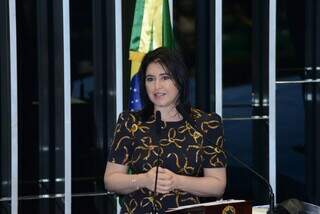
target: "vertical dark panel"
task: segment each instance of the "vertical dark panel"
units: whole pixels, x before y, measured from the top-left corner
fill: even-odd
[[[64,60],[63,31],[63,14],[62,1],[58,0],[56,1],[52,1],[53,5],[53,56],[54,90],[54,103],[51,103],[54,109],[54,127],[51,129],[54,130],[54,136],[53,136],[55,148],[55,163],[54,167],[55,174],[55,178],[64,178],[64,168],[65,164],[64,157],[64,118]],[[64,193],[64,182],[60,182],[62,184],[56,185],[55,189],[56,193]],[[58,211],[63,212],[64,208],[64,204],[62,200],[57,202],[57,206],[61,209]]]
[[[49,123],[50,119],[49,114],[49,97],[50,99],[49,88],[50,85],[49,80],[49,63],[48,48],[49,44],[48,37],[48,9],[47,0],[37,0],[37,43],[38,59],[39,91],[39,147],[40,157],[41,161],[39,162],[40,166],[41,176],[49,176],[49,170],[48,164],[50,156],[42,152],[44,148],[49,146],[50,138],[50,127]]]
[[[252,1],[253,28],[252,37],[252,104],[253,108],[252,115],[257,115],[259,116],[266,115],[268,110],[268,64],[269,60],[268,53],[268,27],[269,23],[268,20],[269,0],[263,0],[261,1]],[[268,153],[268,131],[268,125],[262,120],[253,120],[253,130],[252,134],[253,144],[253,167],[266,178],[268,177]],[[253,195],[257,202],[266,202],[267,196],[267,189],[260,183],[253,182]]]
[[[54,127],[53,122],[55,117],[53,113],[53,90],[52,86],[54,75],[50,58],[52,50],[52,42],[49,35],[52,33],[52,23],[50,22],[51,18],[52,6],[50,0],[37,0],[37,41],[38,73],[39,79],[38,83],[39,103],[38,107],[39,111],[39,185],[39,194],[55,194],[55,164],[56,156],[55,158],[54,131]],[[42,200],[39,204],[39,213],[55,213],[56,206],[55,205],[55,200]]]
[[[277,62],[276,64],[277,68],[276,103],[276,128],[277,143],[276,147],[277,171],[277,201],[280,202],[290,198],[296,197],[302,200],[306,200],[306,196],[305,163],[306,159],[303,151],[305,132],[304,120],[305,118],[305,110],[303,100],[303,86],[306,84],[294,84],[290,81],[303,79],[304,55],[305,57],[304,47],[305,43],[304,38],[305,26],[305,11],[304,9],[305,1],[295,1],[285,0],[283,1],[278,1],[277,8]],[[281,32],[289,32],[286,36]],[[287,82],[279,82],[283,80],[287,80]]]
[[[304,84],[304,94],[305,116],[305,138],[306,174],[307,193],[308,201],[313,201],[315,193],[316,180],[314,179],[316,174],[315,169],[315,158],[314,153],[315,149],[314,136],[314,122],[313,101],[313,84]],[[315,43],[315,18],[315,0],[306,0],[306,20],[305,25],[306,29],[305,34],[305,70],[304,77],[305,79],[312,78],[313,74],[315,51],[314,47]]]
[[[122,1],[122,36],[123,40],[122,45],[123,49],[122,54],[123,52],[123,103],[124,109],[127,109],[128,107],[130,91],[130,82],[131,62],[129,59],[129,50],[130,46],[131,34],[133,23],[135,6],[136,0],[132,1]],[[115,34],[110,31],[114,28],[114,10],[112,10],[112,6],[114,9],[114,2],[110,0],[110,4],[108,1],[107,12],[113,14],[113,16],[107,16],[107,25],[105,26],[109,32],[108,37],[109,37]],[[113,51],[111,46],[114,46],[111,42],[115,43],[115,39],[111,39],[108,43],[109,51]],[[114,67],[112,70],[115,72]],[[110,88],[111,89],[112,85]]]
[[[196,17],[197,44],[196,64],[197,64],[195,73],[196,81],[196,106],[206,111],[209,111],[209,103],[210,99],[208,99],[209,95],[209,80],[211,82],[209,78],[209,53],[208,42],[210,39],[214,39],[214,37],[209,38],[209,5],[208,1],[196,1],[197,12]]]
[[[215,56],[215,42],[216,44],[215,37],[215,1],[209,1],[208,4],[209,14],[208,19],[209,17],[208,24],[209,37],[208,40],[209,45],[208,48],[208,73],[209,71],[208,78],[210,83],[208,87],[208,104],[209,110],[210,112],[215,111],[215,80]]]
[[[115,97],[110,92],[115,91],[115,45],[114,6],[114,1],[94,0],[93,5],[93,65],[95,73],[95,85],[94,118],[96,129],[96,134],[97,162],[97,169],[96,173],[104,171],[106,163],[109,139],[112,135],[112,128],[115,123],[114,115],[116,115],[115,108]],[[97,197],[95,201],[97,213],[112,213],[116,206],[112,198],[108,197]],[[104,184],[99,183],[96,191],[100,191],[104,189]]]
[[[305,90],[306,94],[305,97],[305,103],[308,107],[306,114],[307,119],[306,128],[308,135],[306,140],[307,146],[307,161],[306,165],[307,169],[308,189],[311,194],[310,197],[310,201],[319,205],[320,201],[320,186],[319,182],[320,176],[320,159],[319,155],[320,149],[320,102],[320,83],[314,83],[307,86]],[[320,8],[320,2],[315,0],[306,0],[307,6],[306,12],[307,14],[307,19],[306,44],[307,42],[306,51],[306,67],[310,67],[309,76],[307,77],[314,79],[320,79],[320,18],[319,10]],[[311,101],[309,97],[313,97]]]
[[[36,2],[31,0],[18,0],[16,6],[17,32],[17,55],[18,97],[18,130],[18,142],[19,156],[18,160],[19,168],[19,196],[32,195],[36,195],[38,192],[38,184],[37,184],[39,172],[38,133],[38,84],[37,61],[37,57],[36,16]],[[26,213],[36,209],[36,203],[31,203],[27,210],[20,202],[19,206],[19,210],[24,210]]]
[[[105,42],[104,36],[106,35],[106,28],[103,27],[106,21],[104,17],[106,16],[104,8],[106,8],[105,1],[99,0],[93,0],[93,13],[92,11],[93,18],[93,65],[95,73],[95,100],[94,110],[96,129],[96,143],[99,148],[104,148],[104,143],[107,135],[106,130],[105,117],[106,117],[105,113],[106,106],[104,98],[107,92],[104,82],[105,71],[107,71],[106,66],[106,57],[105,46],[104,42]],[[102,164],[98,168],[103,171],[104,166],[104,162],[102,158],[105,153],[101,150],[99,150],[103,153],[98,156],[98,164]]]
[[[116,81],[115,58],[115,49],[118,47],[115,47],[115,8],[114,1],[107,1],[106,10],[106,15],[104,16],[106,20],[106,24],[103,26],[106,30],[106,35],[104,38],[106,41],[106,50],[105,59],[107,64],[106,69],[102,71],[104,75],[103,79],[105,80],[104,84],[106,88],[106,93],[104,97],[105,105],[106,105],[104,109],[105,113],[105,117],[104,118],[106,123],[107,131],[106,133],[107,135],[104,142],[110,145],[113,137],[113,132],[115,125],[116,119],[115,115],[116,115]]]
[[[11,149],[10,145],[11,139],[11,133],[10,129],[11,125],[10,117],[11,113],[10,88],[10,55],[9,32],[9,19],[8,21],[9,14],[8,1],[4,0],[0,2],[0,66],[0,124],[0,184],[0,198],[5,197],[10,197],[11,192],[10,190],[11,166]],[[5,210],[7,208],[0,206],[0,213],[3,209]],[[5,185],[1,185],[3,181]]]
[[[315,175],[315,194],[314,203],[318,204],[319,206],[320,202],[320,186],[319,182],[320,178],[320,155],[319,157],[320,151],[320,97],[320,83],[315,83],[314,88],[314,117],[315,123],[313,124],[314,126],[314,138],[315,138],[313,142],[315,145],[314,156],[315,154],[315,169],[314,167]],[[314,45],[315,51],[315,72],[314,77],[319,80],[320,78],[320,16],[319,12],[320,10],[320,3],[319,1],[315,1],[315,36],[316,40]]]
[[[93,65],[93,43],[96,42],[92,32],[93,26],[93,1],[84,1],[70,0],[70,22],[71,62],[71,85],[72,103],[71,108],[72,120],[71,124],[72,142],[72,194],[84,194],[88,192],[94,192],[96,187],[95,183],[99,183],[96,177],[102,175],[97,173],[97,168],[100,163],[99,159],[101,157],[97,148],[95,135],[97,126],[96,119],[99,120],[99,117],[94,118],[95,105],[97,93],[95,89],[97,81],[100,81],[96,77],[96,71]],[[75,197],[72,199],[73,203],[73,213],[86,212],[94,209],[93,197],[89,197],[86,203],[79,204]]]
[[[37,0],[37,31],[38,55],[38,59],[39,91],[39,144],[40,159],[43,160],[39,163],[40,165],[40,170],[45,170],[43,172],[44,176],[48,174],[47,170],[50,169],[46,167],[49,159],[49,155],[43,157],[41,152],[43,148],[48,146],[50,139],[49,135],[50,131],[49,132],[50,127],[48,123],[49,119],[49,74],[48,43],[48,15],[47,0]]]
[[[72,123],[73,137],[73,145],[72,149],[73,155],[73,188],[72,192],[74,196],[80,193],[86,197],[73,197],[72,201],[73,205],[73,213],[87,212],[96,213],[113,213],[116,205],[113,197],[95,197],[92,192],[99,194],[105,191],[102,177],[105,169],[108,147],[112,137],[115,121],[115,109],[116,105],[115,100],[115,50],[114,1],[94,0],[91,5],[87,5],[86,9],[92,8],[92,10],[83,10],[86,3],[79,3],[74,1],[71,8],[71,23],[72,29],[71,36],[78,37],[81,35],[86,38],[83,40],[72,38],[73,50],[71,54],[74,65],[85,59],[93,62],[92,73],[88,73],[87,76],[94,79],[93,84],[93,95],[92,99],[86,99],[82,96],[78,97],[74,92],[73,97],[83,101],[82,105],[72,104],[72,120],[81,123],[88,123],[93,132],[93,136],[88,136],[91,132],[87,130],[82,134],[75,131],[81,124]],[[77,79],[81,79],[81,73],[75,65],[72,69],[73,78],[71,82],[76,83]],[[79,115],[79,108],[94,113],[91,115]],[[86,23],[79,22],[79,16],[86,17]],[[83,52],[80,58],[76,50],[87,51],[86,56]],[[85,137],[89,143],[78,137]],[[91,17],[93,22],[87,22]],[[86,44],[77,44],[82,41]],[[82,151],[82,154],[74,154]],[[91,169],[83,171],[87,167]],[[79,150],[80,146],[85,149]],[[81,160],[85,162],[79,164]],[[83,182],[76,182],[79,180]]]
[[[113,132],[116,120],[115,118],[116,112],[116,84],[115,55],[115,8],[114,1],[108,1],[106,9],[106,14],[105,18],[107,21],[105,26],[106,32],[106,58],[107,66],[105,70],[103,71],[104,75],[104,79],[107,93],[104,97],[106,108],[104,108],[106,114],[105,120],[108,122],[106,123],[107,129],[107,137],[105,139],[109,146],[111,143],[113,136]],[[129,71],[125,73],[129,74]]]
[[[102,107],[103,103],[103,96],[105,92],[103,89],[103,78],[105,62],[104,58],[106,53],[105,52],[105,46],[104,41],[105,41],[104,37],[106,33],[106,28],[103,28],[106,22],[105,17],[106,14],[104,9],[106,6],[105,1],[99,0],[93,0],[93,13],[92,11],[93,18],[93,63],[94,69],[97,73],[96,74],[96,91],[102,89],[101,93],[95,93],[96,99],[96,110],[97,114],[103,113]],[[97,120],[97,142],[104,139],[101,129],[103,130],[103,120]]]
[[[96,141],[98,147],[102,153],[100,157],[105,157],[99,161],[101,165],[99,167],[100,170],[104,170],[105,166],[105,162],[107,147],[105,149],[106,143],[110,142],[110,138],[113,136],[112,131],[113,124],[115,123],[115,93],[114,95],[115,87],[115,42],[114,33],[115,29],[114,22],[114,2],[112,1],[94,0],[93,5],[93,50],[94,70],[96,71],[95,102],[95,119],[97,130]]]

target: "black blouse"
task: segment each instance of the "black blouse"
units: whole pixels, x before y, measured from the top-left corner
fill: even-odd
[[[214,168],[226,166],[226,156],[223,150],[223,128],[220,116],[214,113],[208,114],[195,108],[191,108],[191,115],[201,129],[201,133],[197,132],[187,121],[183,120],[176,122],[163,122],[160,136],[156,135],[155,119],[153,115],[148,121],[143,122],[140,120],[138,114],[133,112],[124,112],[120,114],[116,127],[114,139],[110,149],[108,160],[111,162],[128,166],[131,173],[133,174],[146,172],[156,165],[158,152],[160,156],[160,166],[168,169],[177,174],[188,176],[202,176],[203,168]],[[199,203],[199,197],[186,192],[178,190],[174,190],[166,194],[158,194],[153,200],[153,192],[145,188],[142,188],[127,195],[123,196],[121,213],[151,213],[155,205],[159,214],[163,213],[169,208]],[[210,142],[203,140],[202,134],[207,134]]]

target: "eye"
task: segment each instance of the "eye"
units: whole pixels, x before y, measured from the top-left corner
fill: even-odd
[[[171,80],[171,76],[169,75],[163,75],[162,78],[164,80]]]
[[[146,81],[149,82],[153,81],[155,79],[152,77],[148,76],[147,78],[146,76]]]

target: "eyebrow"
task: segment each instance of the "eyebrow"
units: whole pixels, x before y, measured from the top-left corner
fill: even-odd
[[[158,76],[167,76],[165,75],[171,76],[169,73],[163,72],[165,73],[162,73]],[[150,74],[146,74],[146,76],[154,76],[156,75]]]

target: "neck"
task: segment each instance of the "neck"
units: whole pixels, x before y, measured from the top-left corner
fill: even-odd
[[[173,122],[182,120],[183,117],[182,116],[177,110],[175,106],[168,106],[170,107],[159,108],[155,108],[154,112],[159,111],[161,112],[161,119],[162,121]]]

